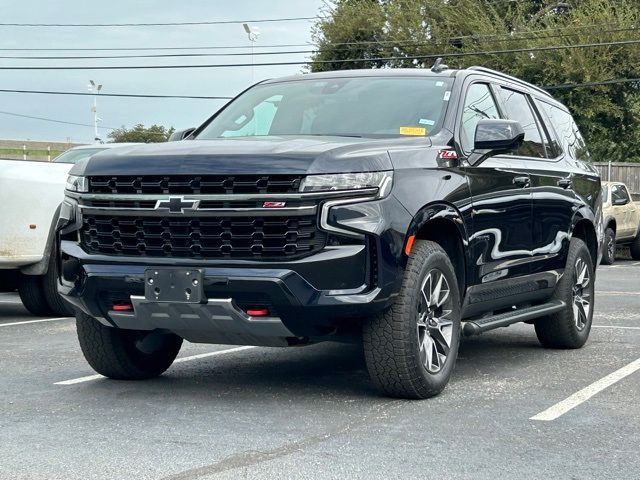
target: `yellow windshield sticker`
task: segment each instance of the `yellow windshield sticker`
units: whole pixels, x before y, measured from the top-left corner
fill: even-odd
[[[415,136],[425,136],[426,134],[426,128],[420,127],[400,127],[400,132],[399,130],[400,135]]]

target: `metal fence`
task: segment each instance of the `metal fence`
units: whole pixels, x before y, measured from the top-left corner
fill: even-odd
[[[611,180],[625,183],[633,195],[640,195],[640,163],[611,163],[611,175],[609,179],[609,164],[604,162],[594,163],[594,164],[599,171],[603,181]]]

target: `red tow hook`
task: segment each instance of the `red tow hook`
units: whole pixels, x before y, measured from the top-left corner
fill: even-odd
[[[269,310],[266,308],[251,308],[246,310],[246,312],[249,316],[256,317],[265,317],[269,315]]]
[[[129,311],[133,310],[133,308],[132,304],[122,303],[114,303],[112,306],[112,310],[115,311]]]

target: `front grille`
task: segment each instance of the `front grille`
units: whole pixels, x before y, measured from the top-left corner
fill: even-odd
[[[298,193],[302,177],[297,175],[205,175],[201,176],[185,175],[173,175],[169,176],[89,176],[89,193],[112,194],[263,194],[288,193]]]
[[[293,258],[306,255],[323,248],[326,242],[326,235],[316,227],[316,215],[295,217],[281,216],[249,217],[171,217],[82,215],[81,243],[88,252],[111,255],[198,258],[274,259]]]

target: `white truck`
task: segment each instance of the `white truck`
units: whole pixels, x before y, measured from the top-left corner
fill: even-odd
[[[16,273],[18,291],[25,308],[35,315],[71,315],[71,308],[62,300],[57,291],[57,265],[55,252],[54,229],[58,216],[59,207],[64,197],[64,191],[68,173],[73,164],[85,159],[102,150],[132,144],[102,144],[77,147],[62,154],[51,162],[12,160],[0,160],[0,268],[7,278],[7,273]]]

